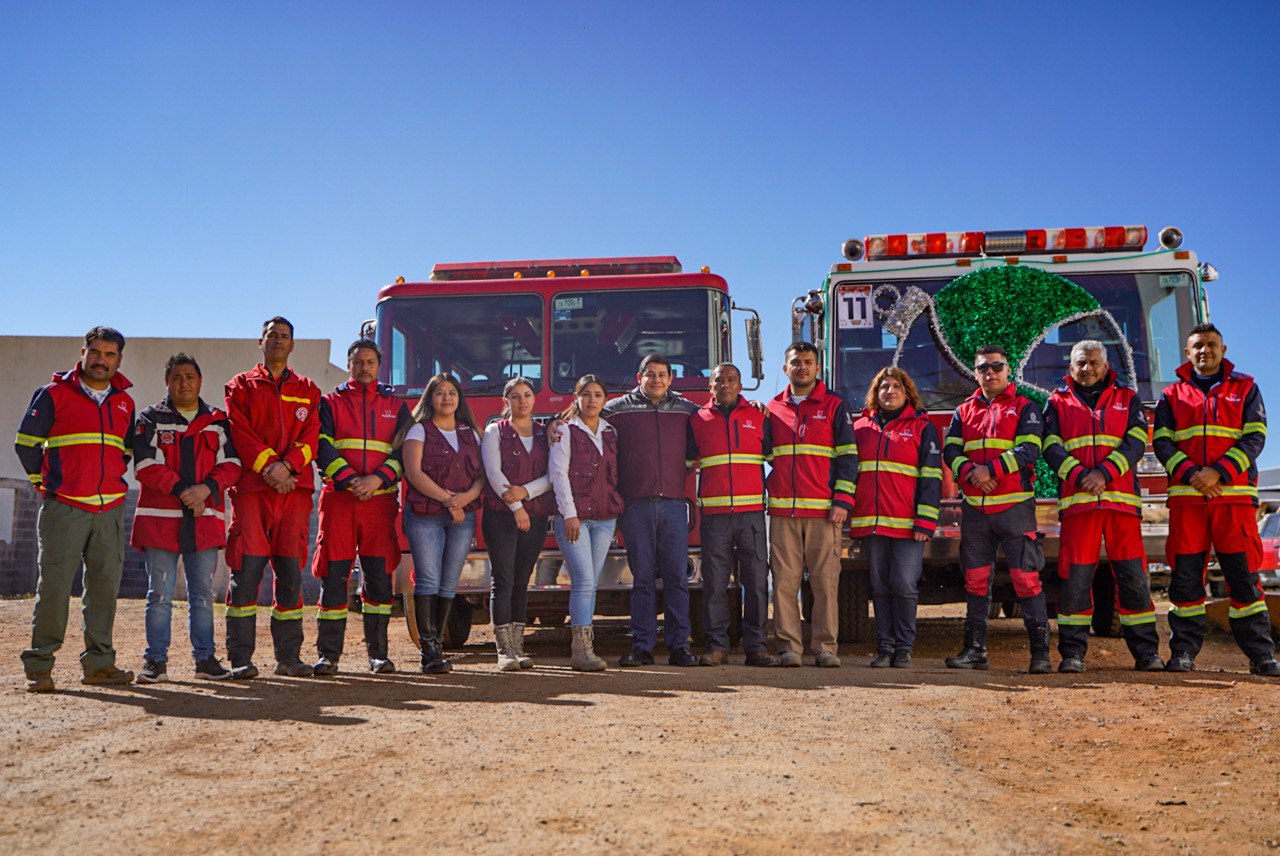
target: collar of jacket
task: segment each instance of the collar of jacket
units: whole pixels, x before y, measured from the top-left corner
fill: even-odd
[[[349,391],[357,392],[363,394],[368,394],[379,395],[377,394],[389,395],[393,394],[392,387],[381,383],[377,380],[366,383],[359,382],[354,379],[350,378],[335,388],[335,392],[341,393]]]
[[[265,366],[264,364],[258,363],[249,373],[249,378],[255,380],[268,380],[274,383],[277,380]],[[280,382],[285,382],[296,376],[290,367],[286,366],[279,379]]]
[[[920,411],[918,411],[911,405],[907,403],[897,417],[893,421],[912,419],[916,418],[922,415]],[[878,411],[863,408],[861,416],[868,418],[875,419],[877,415]]]
[[[1194,366],[1189,360],[1178,367],[1175,373],[1180,379],[1189,383],[1193,383],[1195,376]],[[1220,365],[1220,369],[1223,381],[1236,376],[1235,367],[1233,363],[1224,357]]]
[[[175,414],[179,414],[179,410],[172,400],[170,396],[166,395],[164,399],[157,403],[153,408],[157,411],[166,411]],[[201,396],[197,402],[196,414],[197,418],[212,412],[212,410]]]
[[[707,403],[701,406],[701,409],[707,410],[713,412],[721,412],[719,406],[713,396]],[[743,395],[739,395],[737,401],[734,406],[734,411],[752,407]]]
[[[636,386],[626,394],[633,399],[633,403],[640,404],[645,404],[660,410],[670,406],[671,402],[677,400],[683,400],[683,396],[669,389],[665,394],[662,400],[656,404],[645,394],[640,386]]]
[[[1018,395],[1016,385],[1011,381],[1006,388],[993,399],[988,402],[984,395],[980,386],[967,400],[988,406],[998,400],[1005,398],[1012,398]]]
[[[1102,391],[1108,388],[1127,388],[1125,384],[1119,379],[1118,372],[1114,369],[1109,369],[1108,373],[1104,380],[1105,384]],[[1063,384],[1062,390],[1074,392],[1079,391],[1080,386],[1069,374],[1063,377]]]
[[[52,382],[72,384],[78,387],[81,381],[82,361],[78,361],[72,369],[63,373],[53,373]],[[130,388],[132,384],[126,377],[117,371],[109,383],[111,392],[121,392]]]
[[[805,401],[821,402],[826,397],[830,394],[822,381],[818,379],[812,391],[806,396]],[[790,386],[788,385],[775,396],[773,400],[785,404],[790,404]]]

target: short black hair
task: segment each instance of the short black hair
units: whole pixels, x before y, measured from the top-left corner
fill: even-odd
[[[282,324],[288,327],[290,333],[290,337],[294,338],[294,325],[287,319],[281,316],[275,316],[263,322],[262,329],[262,334],[264,337],[269,327],[275,324]]]
[[[797,341],[790,344],[784,352],[784,359],[791,353],[811,353],[820,358],[820,353],[816,346],[807,341]]]
[[[182,365],[191,365],[195,370],[198,376],[202,378],[202,372],[198,363],[194,357],[184,352],[180,352],[169,357],[165,364],[164,375],[166,383],[169,379],[172,370],[176,367]]]
[[[1008,354],[1006,349],[1000,345],[990,344],[986,344],[976,347],[975,356],[979,356],[998,355],[1008,360]]]
[[[84,345],[86,349],[93,341],[98,341],[98,340],[111,342],[117,346],[122,353],[125,348],[125,337],[117,329],[107,326],[95,326],[86,332],[84,339]]]
[[[733,369],[738,375],[741,380],[741,371],[733,362],[721,362],[712,368],[712,375],[716,370],[725,369]]]
[[[1221,331],[1213,324],[1209,322],[1204,322],[1193,326],[1187,335],[1187,340],[1193,336],[1201,334],[1216,334],[1221,340],[1223,337]]]
[[[641,361],[639,366],[638,373],[643,374],[647,367],[654,364],[661,365],[667,368],[669,374],[671,371],[671,365],[668,359],[660,353],[649,353]]]
[[[369,349],[374,351],[381,362],[382,358],[382,353],[380,348],[376,342],[367,338],[360,338],[352,343],[347,350],[347,358],[349,362],[357,351],[363,349]]]

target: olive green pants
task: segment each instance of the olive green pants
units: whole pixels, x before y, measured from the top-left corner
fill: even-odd
[[[73,580],[83,561],[85,567],[82,604],[85,650],[79,657],[86,676],[115,663],[116,654],[112,640],[116,603],[122,575],[124,554],[124,504],[98,514],[75,508],[51,498],[46,498],[38,514],[39,577],[33,613],[31,646],[21,653],[27,675],[52,669],[56,652],[61,648],[65,637]]]

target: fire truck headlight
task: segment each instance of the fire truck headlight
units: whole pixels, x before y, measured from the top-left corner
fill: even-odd
[[[1183,242],[1183,234],[1178,228],[1170,226],[1162,229],[1159,233],[1159,240],[1162,247],[1168,250],[1173,250],[1179,248]]]
[[[862,259],[864,255],[865,249],[863,242],[858,239],[854,238],[846,241],[842,246],[842,253],[844,257],[850,261],[858,261]]]

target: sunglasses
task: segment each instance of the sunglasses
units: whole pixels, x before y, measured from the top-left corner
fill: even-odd
[[[1003,362],[994,362],[975,366],[975,371],[980,374],[991,373],[998,373],[1002,371],[1007,367],[1007,363]]]

